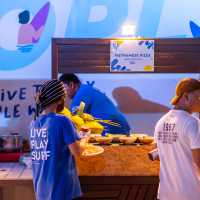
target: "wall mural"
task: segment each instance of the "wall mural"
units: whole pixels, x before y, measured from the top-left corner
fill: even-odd
[[[26,134],[29,121],[33,118],[34,108],[34,96],[35,88],[31,85],[40,83],[42,79],[49,79],[51,76],[51,38],[56,37],[79,38],[102,38],[123,37],[121,33],[121,28],[123,24],[132,24],[136,26],[134,36],[157,38],[168,37],[179,37],[183,38],[192,37],[200,37],[200,14],[199,12],[200,2],[195,0],[178,0],[174,1],[168,0],[116,0],[95,0],[42,0],[38,1],[32,0],[20,0],[16,1],[10,0],[1,0],[0,13],[0,84],[1,98],[6,94],[13,99],[8,101],[2,100],[2,104],[0,107],[0,130],[4,133],[8,133],[16,130],[21,133]],[[173,94],[175,85],[180,78],[188,76],[199,78],[199,74],[169,75],[157,75],[149,74],[146,76],[137,74],[137,76],[132,75],[120,76],[115,75],[113,80],[112,75],[100,76],[92,75],[92,80],[90,75],[80,75],[85,80],[104,91],[126,116],[134,131],[145,132],[152,134],[155,123],[170,107],[169,102]],[[22,99],[17,99],[17,93],[21,94]],[[146,90],[146,84],[149,88],[151,83],[151,89]],[[13,83],[9,81],[13,79]]]
[[[65,37],[86,38],[95,37],[99,38],[122,37],[121,32],[121,26],[126,23],[130,23],[136,26],[135,36],[148,37],[200,37],[200,15],[199,10],[200,2],[193,0],[189,2],[186,0],[178,0],[175,2],[168,0],[157,0],[156,2],[149,0],[117,0],[117,4],[115,0],[83,0],[62,0],[58,1],[54,0],[42,0],[38,1],[32,0],[28,1],[24,0],[15,1],[9,0],[1,0],[0,15],[0,75],[1,79],[48,79],[51,75],[51,37]],[[176,16],[171,13],[176,13]]]
[[[24,0],[11,2],[12,1],[2,0],[1,5],[5,5],[0,7],[0,25],[1,29],[0,34],[0,58],[1,62],[0,67],[0,72],[8,71],[7,76],[1,76],[5,79],[9,79],[9,72],[15,72],[15,78],[19,78],[16,72],[21,68],[26,67],[30,64],[34,63],[44,52],[50,44],[52,35],[53,35],[55,27],[55,17],[54,10],[49,1],[43,0],[38,2],[32,1],[28,2]],[[28,78],[29,74],[25,74],[20,78]]]

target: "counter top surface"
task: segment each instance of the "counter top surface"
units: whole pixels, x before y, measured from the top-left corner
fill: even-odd
[[[28,168],[24,165],[22,165],[18,163],[0,163],[0,181],[3,180],[31,180],[32,178],[32,169],[30,168]]]
[[[109,145],[107,146],[103,146],[104,150],[104,153],[91,157],[82,157],[77,159],[77,164],[78,172],[79,176],[158,176],[159,172],[159,161],[150,161],[147,154],[149,151],[153,149],[153,145],[143,145],[139,146],[133,145],[121,146],[123,145],[117,146]],[[18,163],[0,163],[0,180],[32,180],[32,169]]]
[[[148,157],[148,152],[154,148],[154,145],[122,145],[118,146],[112,145],[106,145],[102,147],[104,148],[104,153],[96,156],[90,157],[81,157],[77,159],[77,163],[79,175],[84,176],[158,176],[159,172],[159,161],[151,161]]]

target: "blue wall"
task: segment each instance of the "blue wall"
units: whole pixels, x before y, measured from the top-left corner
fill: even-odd
[[[199,13],[200,2],[195,0],[188,1],[186,0],[178,0],[174,1],[166,0],[101,0],[62,0],[58,1],[54,0],[42,0],[38,1],[32,0],[21,0],[17,1],[9,0],[1,0],[0,15],[0,79],[43,79],[50,78],[51,74],[51,37],[99,38],[118,37],[122,37],[121,32],[121,26],[125,23],[130,23],[136,26],[135,36],[148,37],[199,37],[200,31],[198,24],[200,24],[200,11]],[[19,23],[18,14],[27,9],[30,13],[30,20],[28,23],[29,25],[40,10],[45,16],[45,11],[41,9],[47,4],[49,4],[49,9],[46,15],[47,18],[44,24],[44,28],[37,42],[31,43],[19,44],[18,39],[23,33],[26,37],[31,35],[28,31],[20,32],[22,25]]]

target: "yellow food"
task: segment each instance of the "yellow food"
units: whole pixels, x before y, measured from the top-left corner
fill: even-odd
[[[142,136],[144,137],[140,137],[138,138],[141,143],[145,144],[149,144],[153,142],[154,140],[154,138],[150,136]]]
[[[70,110],[69,112],[69,108],[68,110],[65,106],[64,109],[60,112],[58,113],[64,115],[71,119],[71,115],[72,117]]]
[[[91,133],[97,134],[101,134],[103,132],[104,128],[101,124],[95,121],[86,121],[86,123],[84,123],[84,126],[88,127],[91,131]]]
[[[82,115],[84,111],[85,105],[86,104],[82,101],[81,101],[77,111],[77,115]]]
[[[113,138],[112,142],[115,143],[119,143],[120,142],[119,138],[125,135],[121,134],[107,134],[108,136],[112,136]]]
[[[75,116],[71,116],[71,119],[72,121],[75,125],[78,130],[80,130],[81,126],[85,125],[84,124],[84,120],[80,117],[77,115],[73,115]]]
[[[95,120],[93,116],[87,113],[83,113],[80,115],[83,120],[86,121],[94,121]]]
[[[101,136],[100,134],[91,134],[89,138],[89,142],[92,143],[96,142],[96,138],[98,137],[102,137]]]
[[[110,136],[104,136],[106,137],[102,136],[100,137],[96,137],[96,142],[100,144],[110,144],[111,143],[113,138]]]
[[[85,156],[93,156],[98,154],[103,153],[104,149],[101,147],[96,146],[89,144],[91,145],[87,145],[85,150],[83,151],[82,155]]]
[[[133,136],[121,136],[119,139],[119,141],[123,143],[124,144],[128,144],[126,145],[133,144],[137,139],[137,137]]]
[[[58,113],[67,116],[75,125],[78,131],[80,130],[83,125],[91,130],[91,133],[97,134],[101,134],[103,132],[104,128],[99,122],[97,122],[93,116],[89,114],[85,113],[81,113],[84,108],[85,105],[83,101],[81,105],[80,103],[80,115],[72,115],[70,111],[66,107],[60,112]]]

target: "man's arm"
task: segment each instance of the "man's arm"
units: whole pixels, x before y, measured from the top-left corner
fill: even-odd
[[[196,167],[198,173],[200,176],[200,148],[196,149],[192,149],[192,153],[193,161]]]
[[[153,161],[156,160],[160,161],[158,160],[160,160],[157,147],[157,146],[156,142],[153,146],[154,146],[154,149],[152,151],[148,152],[149,159]]]

